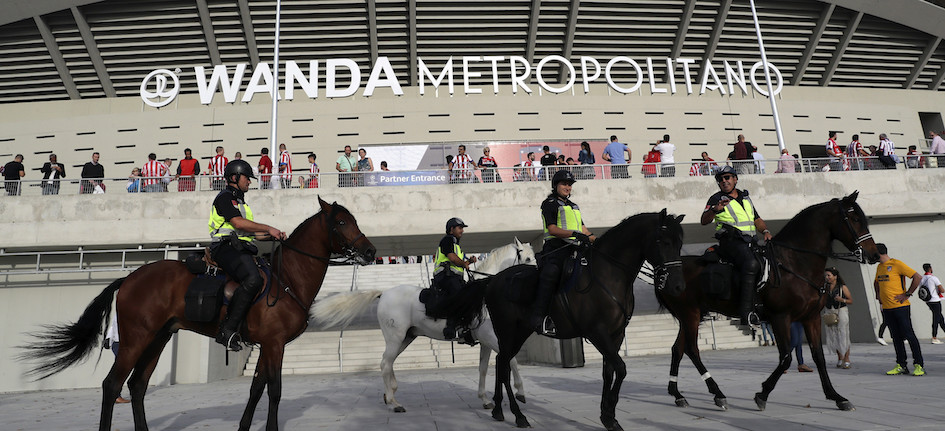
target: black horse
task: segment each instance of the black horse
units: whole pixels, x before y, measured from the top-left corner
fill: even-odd
[[[585,337],[603,354],[603,387],[601,407],[601,420],[607,430],[622,430],[614,415],[621,385],[626,375],[626,367],[618,351],[624,339],[625,330],[634,309],[633,283],[645,259],[656,269],[654,279],[657,288],[679,293],[683,287],[680,257],[683,235],[680,223],[683,217],[668,216],[665,209],[658,213],[644,213],[627,218],[598,239],[586,254],[588,263],[573,288],[563,295],[557,295],[549,311],[557,327],[557,338]],[[529,324],[531,313],[531,300],[538,281],[537,268],[519,265],[505,270],[487,280],[485,299],[499,343],[493,416],[497,420],[504,420],[502,405],[504,386],[518,427],[530,426],[515,400],[510,383],[510,361],[535,329]]]
[[[768,286],[759,292],[758,297],[773,328],[779,351],[780,363],[753,398],[759,409],[765,409],[768,396],[783,373],[791,365],[789,328],[792,321],[802,322],[826,397],[834,401],[841,410],[854,410],[853,404],[837,393],[829,380],[822,347],[820,312],[828,300],[824,287],[824,272],[828,257],[840,257],[832,252],[832,242],[837,239],[863,263],[865,257],[871,264],[878,260],[879,254],[868,228],[867,218],[855,200],[859,193],[855,192],[849,196],[808,207],[795,216],[765,247],[771,261]],[[673,348],[668,393],[675,397],[676,406],[687,407],[688,403],[677,387],[678,370],[683,353],[689,356],[714,396],[715,404],[723,409],[727,408],[726,398],[701,361],[698,348],[698,329],[702,316],[711,310],[729,316],[738,316],[738,302],[736,294],[729,300],[720,300],[707,295],[701,275],[706,266],[697,256],[687,256],[682,259],[686,285],[681,295],[673,295],[657,290],[657,298],[679,321],[680,328]]]

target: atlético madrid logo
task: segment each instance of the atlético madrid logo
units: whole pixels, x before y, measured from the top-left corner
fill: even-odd
[[[175,99],[180,90],[180,83],[176,74],[166,69],[159,69],[153,71],[143,79],[140,88],[140,96],[144,103],[152,107],[159,108],[167,105]],[[169,81],[173,82],[173,86],[169,87]]]

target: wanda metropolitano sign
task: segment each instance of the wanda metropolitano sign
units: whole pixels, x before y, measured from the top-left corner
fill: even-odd
[[[549,55],[532,64],[522,56],[473,56],[451,57],[442,65],[432,65],[419,58],[415,69],[419,96],[431,91],[435,94],[444,89],[452,96],[460,85],[463,94],[481,94],[489,88],[471,85],[473,79],[491,78],[491,92],[500,93],[500,69],[512,80],[504,84],[513,94],[521,92],[529,94],[542,90],[552,93],[579,91],[590,93],[592,83],[605,82],[611,90],[625,94],[636,92],[647,84],[651,93],[668,93],[703,94],[717,91],[722,95],[749,94],[749,87],[764,96],[768,95],[764,78],[763,64],[759,61],[749,65],[742,61],[705,61],[683,58],[646,58],[640,62],[625,56],[618,56],[603,62],[593,57],[583,56],[575,63],[561,56]],[[278,97],[284,100],[292,100],[303,93],[306,98],[314,99],[320,96],[319,81],[324,77],[324,98],[343,98],[358,95],[370,98],[378,88],[386,88],[396,95],[403,95],[402,77],[396,75],[388,57],[378,57],[369,72],[363,69],[352,59],[343,58],[308,61],[307,71],[295,61],[287,61],[280,73],[284,90]],[[217,65],[209,69],[199,66],[193,68],[201,104],[211,104],[218,92],[226,103],[250,102],[257,93],[272,93],[273,74],[269,63],[260,62],[250,72],[248,63],[241,63],[234,66]],[[181,91],[180,70],[157,69],[145,76],[140,85],[140,96],[147,105],[158,108],[170,104]],[[543,69],[561,64],[567,71],[567,82],[548,83],[542,75]],[[771,73],[773,94],[779,94],[783,86],[783,78],[777,67],[769,62],[767,67]],[[613,76],[618,71],[632,71],[631,78],[618,80]],[[664,79],[657,80],[654,73],[660,69]]]

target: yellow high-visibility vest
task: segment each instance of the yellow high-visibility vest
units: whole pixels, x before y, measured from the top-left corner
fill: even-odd
[[[434,262],[435,266],[433,274],[436,275],[448,267],[450,271],[458,275],[462,276],[464,272],[465,267],[455,265],[442,251],[440,247],[437,247],[436,252],[436,257]],[[458,256],[460,260],[465,260],[464,255],[458,243],[454,241],[453,248],[453,252]]]
[[[212,209],[208,224],[211,238],[216,242],[227,236],[235,232],[240,240],[248,242],[254,241],[255,237],[254,233],[240,230],[235,228],[232,224],[225,220],[223,216],[219,215],[215,206],[212,206]],[[242,217],[250,221],[254,220],[251,208],[241,200],[237,205]]]
[[[572,203],[568,205],[560,199],[555,200],[559,205],[557,216],[557,220],[553,221],[555,225],[560,228],[569,231],[582,231],[582,221],[580,207],[576,204]],[[548,225],[553,223],[544,219],[544,213],[543,216],[544,242],[558,237],[550,234],[548,229]],[[572,236],[567,238],[572,240],[576,238]]]
[[[755,217],[754,209],[751,200],[746,196],[744,196],[740,205],[735,199],[730,200],[721,213],[715,215],[714,220],[716,223],[716,231],[721,230],[724,225],[729,225],[748,235],[754,235],[755,227],[754,221]]]

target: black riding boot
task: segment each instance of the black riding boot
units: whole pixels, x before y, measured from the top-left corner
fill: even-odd
[[[222,324],[221,329],[215,341],[225,346],[230,350],[235,351],[241,351],[239,329],[241,324],[244,320],[251,305],[254,295],[247,291],[245,287],[240,286],[234,293],[228,306],[226,318]]]
[[[739,316],[741,320],[741,325],[757,325],[761,323],[754,309],[755,274],[749,275],[741,275],[739,279],[740,293]]]
[[[550,317],[546,318],[549,314],[549,306],[556,289],[559,276],[558,271],[546,269],[541,272],[532,314],[530,325],[535,328],[536,332],[544,334],[554,334],[555,330],[554,324]]]

